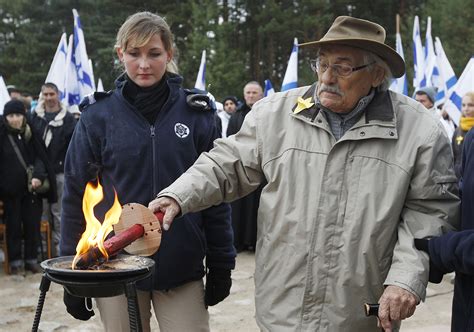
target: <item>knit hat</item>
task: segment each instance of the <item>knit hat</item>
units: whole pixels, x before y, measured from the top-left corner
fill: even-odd
[[[228,100],[230,100],[236,105],[238,105],[238,102],[236,97],[234,96],[228,96],[224,98],[222,102],[222,104],[226,104],[224,103]]]
[[[22,102],[18,100],[14,99],[9,101],[4,105],[3,115],[6,116],[9,114],[13,114],[15,113],[20,114],[25,116],[26,114],[26,110],[24,105],[23,102]]]
[[[417,94],[426,94],[432,103],[434,104],[436,99],[435,100],[436,93],[437,93],[435,88],[433,87],[422,87],[424,88],[420,88],[415,92],[415,96]]]

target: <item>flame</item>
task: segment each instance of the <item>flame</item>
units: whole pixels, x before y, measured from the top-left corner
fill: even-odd
[[[106,259],[108,259],[108,254],[104,247],[104,241],[107,236],[113,229],[113,225],[118,223],[122,210],[121,205],[118,200],[117,194],[114,189],[115,195],[114,202],[111,208],[108,210],[102,223],[94,216],[94,207],[102,201],[104,197],[103,192],[103,188],[98,180],[96,186],[92,182],[88,182],[83,196],[82,207],[83,212],[86,222],[86,228],[76,248],[76,253],[72,265],[72,269],[76,267],[76,262],[80,255],[97,246]]]

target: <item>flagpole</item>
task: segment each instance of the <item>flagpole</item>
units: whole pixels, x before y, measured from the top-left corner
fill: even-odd
[[[400,32],[400,15],[398,14],[396,14],[396,33],[399,34]]]

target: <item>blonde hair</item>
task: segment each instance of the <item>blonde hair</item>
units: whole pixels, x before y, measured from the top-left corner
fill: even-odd
[[[473,101],[474,101],[474,91],[468,91],[470,92],[465,93],[463,97],[463,98],[467,96],[468,97]]]
[[[149,42],[152,37],[156,34],[160,36],[166,51],[172,56],[174,52],[173,47],[173,42],[174,38],[169,26],[161,16],[145,11],[136,13],[128,17],[119,30],[116,37],[115,49],[121,48],[124,52],[129,46],[136,47],[141,47]],[[167,72],[177,73],[178,69],[176,63],[171,59],[167,66]]]

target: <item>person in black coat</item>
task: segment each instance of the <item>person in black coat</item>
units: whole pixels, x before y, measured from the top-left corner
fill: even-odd
[[[42,85],[41,90],[42,97],[31,114],[31,123],[35,130],[40,133],[47,150],[48,158],[52,163],[56,177],[55,181],[57,188],[57,193],[58,199],[56,203],[46,205],[43,212],[51,224],[53,246],[52,251],[54,256],[58,256],[59,252],[60,233],[61,205],[64,181],[64,163],[67,150],[76,124],[76,120],[74,116],[60,100],[58,87],[53,83],[47,82]]]
[[[25,105],[19,100],[11,100],[5,104],[3,116],[0,120],[0,197],[4,203],[5,214],[4,218],[7,229],[7,241],[10,264],[12,274],[20,273],[22,262],[22,238],[24,242],[24,268],[34,273],[40,272],[40,268],[37,262],[37,255],[38,241],[40,237],[40,221],[42,210],[42,196],[36,193],[47,177],[50,183],[54,180],[54,173],[46,155],[45,148],[37,134],[27,122]],[[56,200],[56,191],[54,185],[44,194],[51,202]],[[34,166],[31,179],[28,179],[26,167]]]
[[[82,210],[82,200],[87,182],[100,180],[106,198],[95,209],[96,218],[101,221],[106,211],[112,206],[115,191],[121,204],[134,203],[146,205],[155,198],[158,192],[170,184],[189,168],[202,153],[210,150],[218,134],[215,122],[215,110],[207,94],[181,88],[183,79],[173,71],[173,38],[168,25],[160,16],[147,12],[140,12],[129,17],[119,30],[116,45],[117,54],[126,71],[116,80],[116,89],[107,93],[96,93],[83,101],[80,107],[82,112],[66,156],[60,255],[75,255],[77,244],[86,224]],[[152,279],[137,283],[142,328],[149,331],[152,304],[161,331],[209,331],[209,317],[207,306],[215,305],[229,295],[231,284],[231,270],[236,265],[229,204],[220,204],[203,211],[183,216],[181,226],[170,232],[163,232],[159,250],[150,257],[156,262]],[[120,296],[96,299],[105,331],[129,330],[126,296]],[[91,314],[84,308],[84,299],[72,297],[65,292],[65,301],[69,313],[79,319],[89,319]],[[205,290],[202,279],[206,274]]]
[[[464,139],[462,155],[460,188],[461,198],[461,231],[448,233],[442,236],[430,239],[418,239],[414,241],[417,248],[426,251],[430,257],[430,282],[438,283],[442,281],[443,274],[454,272],[456,273],[453,299],[451,331],[474,331],[474,130],[470,130],[466,135]]]
[[[260,196],[263,184],[257,190],[246,196],[238,200],[231,203],[232,211],[232,224],[234,232],[234,245],[238,252],[246,250],[252,251],[255,249],[257,233],[257,213],[259,205]],[[227,129],[227,137],[237,133],[241,128],[246,116],[251,110],[252,106],[263,97],[263,90],[259,83],[255,81],[250,81],[245,86],[243,91],[245,102],[231,115]]]

